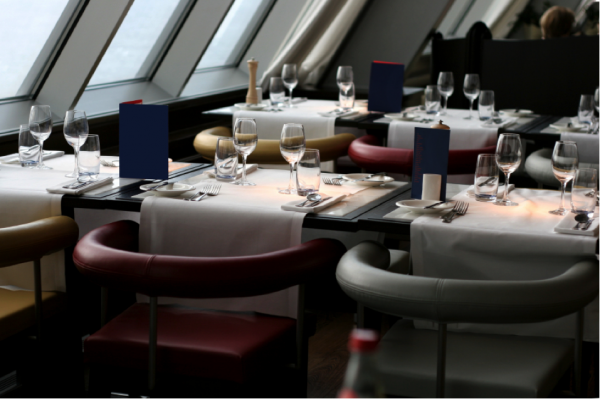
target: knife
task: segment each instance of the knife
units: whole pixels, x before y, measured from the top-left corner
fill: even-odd
[[[320,200],[306,206],[307,207],[314,207],[332,198],[331,196],[327,197],[326,197]]]

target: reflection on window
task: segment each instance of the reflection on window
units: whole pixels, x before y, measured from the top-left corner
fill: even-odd
[[[249,43],[258,25],[264,17],[271,0],[235,0],[204,54],[197,67],[197,70],[206,68],[219,67],[233,65],[237,62],[238,58]]]
[[[0,5],[0,56],[0,99],[21,96],[29,94],[35,81],[64,28],[64,24],[57,24],[68,3],[68,0],[1,0]]]
[[[181,0],[135,0],[89,83],[89,85],[103,84],[126,80],[146,77],[155,59],[158,55],[175,23],[178,16],[175,12]]]

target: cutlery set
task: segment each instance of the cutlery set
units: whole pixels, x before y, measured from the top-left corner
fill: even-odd
[[[314,207],[332,198],[330,195],[329,197],[325,197],[315,201],[310,202],[309,200],[303,202],[303,203],[296,205],[296,207],[303,207],[307,208]]]
[[[71,184],[63,186],[64,189],[78,189],[90,184],[94,183],[95,181],[78,182],[78,181]]]
[[[442,217],[444,223],[451,223],[453,219],[457,216],[461,216],[465,215],[468,209],[469,205],[468,203],[461,201],[457,201],[455,205],[452,210]]]
[[[221,188],[221,184],[210,184],[204,186],[200,188],[198,193],[189,198],[186,198],[185,201],[193,201],[198,202],[205,198],[207,195],[210,196],[217,196],[219,193]]]

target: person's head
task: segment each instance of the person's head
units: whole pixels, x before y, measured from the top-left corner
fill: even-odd
[[[542,32],[542,38],[545,39],[562,37],[566,37],[571,34],[571,30],[575,20],[575,17],[573,11],[567,8],[560,6],[553,6],[546,11],[542,16],[540,20],[540,24]]]

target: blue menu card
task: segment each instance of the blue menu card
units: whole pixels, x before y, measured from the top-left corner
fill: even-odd
[[[168,180],[168,105],[119,104],[119,169],[121,178],[155,179]]]
[[[422,194],[423,174],[438,174],[442,176],[440,195],[440,200],[445,200],[446,196],[446,189],[450,135],[450,130],[415,127],[415,131],[413,164],[412,185],[411,197],[417,199],[421,199]]]
[[[402,106],[403,87],[404,75],[404,65],[399,63],[377,61],[373,61],[371,65],[369,90],[368,107],[369,111],[383,112],[388,113],[401,112]]]

